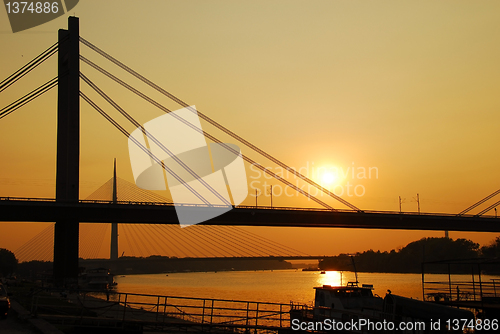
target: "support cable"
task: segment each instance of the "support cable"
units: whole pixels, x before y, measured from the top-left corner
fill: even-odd
[[[180,245],[184,248],[189,252],[191,253],[191,257],[199,257],[195,254],[201,253],[200,252],[199,246],[200,247],[199,243],[193,241],[186,237],[186,230],[182,228],[178,225],[170,225],[169,224],[168,229],[177,235],[176,240],[181,241]],[[203,252],[203,250],[200,251]]]
[[[142,248],[143,244],[144,243],[140,242],[140,238],[137,232],[135,224],[132,224],[130,227],[134,236],[132,239],[132,241],[136,246],[139,252],[141,257],[145,257],[145,253],[144,253]],[[146,249],[146,256],[148,251]]]
[[[100,232],[100,234],[99,243],[96,249],[94,255],[95,253],[94,258],[99,258],[99,255],[101,251],[104,242],[104,238],[109,228],[109,224],[101,224],[102,226]]]
[[[267,247],[270,245],[260,246],[256,245],[254,242],[246,238],[242,238],[229,228],[229,226],[222,226],[224,227],[220,230],[231,240],[236,240],[239,244],[244,245],[245,245],[250,249],[254,249],[258,251],[254,251],[260,256],[264,255],[265,256],[269,256],[277,254],[280,254]],[[212,226],[213,229],[217,228],[216,226]]]
[[[304,255],[309,255],[307,254],[292,248],[280,244],[273,241],[269,239],[256,234],[234,226],[229,226],[227,227],[231,229],[237,233],[242,235],[247,238],[252,238],[254,239],[256,243],[277,249],[280,251],[291,252],[291,254]]]
[[[179,243],[179,239],[180,238],[174,237],[170,243],[169,244],[173,247],[175,247],[179,252],[181,254],[186,257],[188,256],[181,247],[185,247],[183,245]],[[171,235],[169,232],[173,226],[167,225],[159,225],[157,226],[162,234],[163,235],[165,235],[165,239],[169,239]],[[177,230],[176,232],[174,228],[174,233],[176,233],[177,235]],[[179,246],[175,245],[179,244]]]
[[[500,201],[499,201],[495,203],[483,210],[475,215],[476,217],[480,216],[489,211],[493,209],[499,205],[500,205]]]
[[[128,232],[128,228],[127,224],[122,224],[120,225],[122,228],[122,233],[125,238],[126,241],[129,247],[127,248],[134,253],[130,240],[129,241],[127,230]]]
[[[132,235],[132,225],[134,224],[122,224],[123,227],[124,225],[124,232],[128,242],[129,240],[129,248],[133,255],[139,255],[139,249],[136,250],[136,244]]]
[[[166,147],[150,133],[138,122],[106,94],[94,84],[91,80],[87,78],[84,74],[80,73],[80,77],[96,92],[109,103],[123,116],[133,124],[136,128],[141,128],[143,132],[149,140],[156,144],[160,149],[166,153],[195,179],[208,189],[211,193],[221,200],[225,205],[231,206],[231,203],[228,201],[220,194],[214,189],[202,178],[178,157]],[[210,205],[209,202],[205,204]]]
[[[174,252],[174,250],[170,247],[170,243],[167,242],[163,242],[162,238],[158,233],[162,233],[161,230],[158,232],[158,224],[150,224],[151,227],[155,236],[159,239],[159,243],[161,248],[163,252],[163,254],[170,254],[170,252]],[[165,246],[166,248],[166,249],[162,247]]]
[[[87,253],[87,258],[98,258],[104,239],[105,234],[108,228],[109,224],[105,223],[99,223],[97,224],[90,224],[87,226],[88,234],[87,236],[90,240],[86,242],[89,246],[88,255]],[[85,242],[82,238],[81,243]]]
[[[197,113],[200,117],[215,127],[237,140],[261,155],[285,169],[292,171],[295,176],[312,185],[353,210],[357,211],[361,211],[360,209],[331,192],[302,174],[293,168],[288,166],[272,156],[231,131],[201,112],[193,109],[186,103],[144,77],[116,59],[80,36],[80,41],[85,45],[124,70],[159,92],[185,108]]]
[[[263,242],[257,239],[258,240],[248,238],[245,234],[240,234],[240,231],[231,229],[230,226],[224,226],[226,233],[228,233],[232,239],[241,240],[242,243],[246,243],[250,245],[254,249],[259,249],[269,255],[280,254],[279,250],[273,246],[272,242],[268,241],[267,242]],[[285,250],[285,253],[281,253],[281,255],[288,254]]]
[[[9,105],[0,110],[0,119],[4,118],[21,107],[42,95],[57,85],[58,81],[58,77],[55,77],[24,96],[13,102]]]
[[[467,208],[461,212],[457,214],[457,216],[461,216],[465,214],[473,209],[487,201],[497,195],[500,194],[500,189],[496,191],[484,198]]]
[[[284,255],[305,254],[289,247],[278,244],[270,240],[247,231],[236,227],[224,226],[216,229],[229,240],[234,240],[237,244],[241,244],[247,246],[252,249],[261,249],[267,254],[273,254],[279,256]],[[188,230],[183,230],[178,232],[174,229],[179,235],[174,237],[174,240],[180,239],[185,245],[187,243],[183,239],[188,238],[202,248],[191,247],[191,250],[197,250],[196,257],[200,257],[199,251],[206,256],[210,255],[215,257],[220,256],[227,257],[227,253],[231,254],[234,253],[234,248],[225,248],[220,247],[226,242],[220,241],[221,237],[214,236],[210,227],[202,226],[194,226]],[[155,225],[152,230],[147,228],[140,228],[141,232],[145,231],[147,235],[147,239],[152,243],[154,254],[158,254],[159,250],[167,254],[171,252],[178,253],[179,249],[173,244],[178,249],[176,251],[168,246],[173,242],[163,235],[163,229]],[[127,200],[144,202],[144,200],[148,200],[153,193],[140,189],[133,184],[120,178],[117,178],[118,186],[120,195]],[[106,182],[97,190],[85,199],[107,198],[109,196],[112,179]],[[82,247],[82,254],[90,254],[90,257],[95,257],[95,251],[91,245],[90,249],[84,249],[88,235],[82,231],[81,235],[81,239],[84,245]],[[146,250],[152,254],[150,249]],[[165,245],[169,249],[164,249]]]
[[[50,245],[53,245],[53,240],[46,248],[45,246],[45,251],[42,253],[40,253],[40,257],[41,261],[47,261],[45,262],[52,261],[53,261],[53,257],[54,253],[53,247]]]
[[[207,243],[209,248],[214,251],[209,253],[215,256],[213,257],[217,257],[217,254],[222,255],[222,257],[226,257],[226,252],[221,248],[219,243],[215,242],[216,241],[212,238],[208,237],[209,241],[208,244],[206,241],[204,238],[207,236],[205,229],[200,225],[195,225],[197,226],[192,226],[189,230],[193,235],[195,237],[205,243]]]
[[[177,231],[180,236],[180,238],[179,238],[182,242],[182,246],[186,248],[190,253],[191,251],[191,257],[200,257],[196,254],[202,254],[205,250],[201,244],[190,239],[187,235],[189,232],[188,230],[184,229],[177,225],[178,226],[172,226],[171,230]],[[188,246],[190,247],[185,247]]]
[[[57,42],[37,56],[21,68],[7,78],[0,82],[0,93],[6,89],[23,77],[29,73],[57,52],[59,42]]]
[[[51,241],[53,238],[53,230],[54,226],[51,224],[45,228],[40,232],[16,250],[14,252],[19,260],[23,261],[29,261],[33,259],[40,259],[41,254],[46,252],[46,246],[50,247]],[[43,248],[41,252],[42,246]]]
[[[149,256],[154,255],[159,255],[159,253],[156,248],[154,244],[150,241],[150,236],[146,235],[146,230],[143,226],[139,224],[135,226],[138,232],[138,236],[140,234],[139,240]]]
[[[308,198],[328,209],[335,210],[334,208],[306,192],[280,176],[259,164],[255,161],[247,156],[241,154],[242,158],[250,164],[253,165],[263,172],[269,175],[293,189]],[[100,72],[124,87],[128,89],[140,97],[144,99],[166,113],[171,113],[171,110],[170,110],[141,92],[119,79],[84,57],[80,55],[80,59]],[[240,155],[240,152],[235,150],[225,143],[194,125],[176,114],[169,114],[192,129],[202,134],[215,143],[219,144],[227,150],[236,155]],[[294,170],[290,167],[287,167],[287,170]],[[189,108],[193,112],[197,112],[191,108]]]
[[[40,248],[36,249],[36,254],[34,260],[45,261],[51,261],[53,258],[53,247],[50,246],[53,245],[53,237],[47,244]]]
[[[133,202],[141,202],[141,200],[134,196],[136,195],[129,189],[122,189],[120,195],[120,201]]]
[[[214,227],[212,226],[207,225],[206,227],[210,230],[212,230],[210,232],[214,234],[219,238],[225,241],[229,247],[229,243],[234,244],[230,247],[234,247],[235,251],[237,249],[244,253],[236,252],[241,256],[246,256],[244,255],[254,256],[254,254],[256,254],[260,255],[257,251],[248,248],[240,244],[236,244],[236,242],[228,238],[224,235],[220,235],[225,233],[216,229],[214,231]]]
[[[135,192],[144,197],[141,197],[147,200],[144,202],[153,202],[168,203],[172,204],[172,200],[168,198],[162,196],[150,191],[148,191],[138,187],[134,184],[123,179],[119,177],[117,177],[117,181],[118,185],[117,186],[121,188],[126,187],[132,192]]]
[[[250,256],[255,256],[270,255],[263,249],[254,247],[254,245],[250,244],[246,240],[240,239],[227,231],[223,226],[209,226],[207,225],[206,227],[211,230],[218,235],[222,235],[221,237],[228,242],[230,241],[231,242],[241,247],[254,253],[255,254]]]
[[[210,230],[209,232],[206,228],[203,228],[203,231],[201,239],[205,242],[207,242],[206,238],[208,237],[209,241],[208,242],[214,242],[218,244],[219,252],[223,254],[231,254],[232,249],[227,246],[226,243],[216,240],[214,239],[219,239],[221,238],[217,238],[210,234]],[[200,227],[200,228],[203,226],[194,226],[190,229],[194,229]],[[223,249],[224,247],[226,250],[225,252]]]
[[[197,244],[204,250],[201,254],[205,257],[209,256],[216,257],[215,254],[221,254],[220,249],[216,249],[219,247],[213,245],[214,241],[211,237],[199,232],[199,226],[194,226],[188,229],[184,229],[183,232],[186,238],[196,239],[202,242]],[[192,240],[195,241],[197,240]],[[199,257],[201,256],[196,256]]]
[[[40,249],[46,249],[45,245],[50,245],[51,241],[53,238],[53,226],[49,226],[41,232],[26,243],[26,254],[25,254],[27,258],[36,257],[40,255]]]
[[[123,134],[133,142],[144,152],[152,159],[158,164],[160,165],[175,178],[178,182],[182,184],[196,196],[207,205],[211,206],[209,202],[201,195],[197,192],[188,184],[181,179],[174,171],[169,168],[148,149],[142,145],[139,141],[132,137],[130,137],[130,133],[128,132],[122,127],[110,116],[106,113],[91,100],[82,92],[80,90],[80,96],[91,106],[97,111],[107,120],[113,125]]]
[[[111,200],[112,186],[113,178],[111,178],[92,193],[84,199],[87,200]]]
[[[149,236],[149,242],[153,244],[153,242],[158,246],[161,251],[159,253],[155,246],[153,245],[157,254],[154,255],[157,255],[168,254],[168,250],[164,249],[164,245],[161,241],[160,237],[155,233],[155,229],[153,225],[148,225],[148,226],[144,228]]]
[[[80,229],[79,248],[81,248],[80,253],[80,257],[85,258],[91,258],[98,242],[98,238],[94,237],[93,234],[94,226],[92,225],[96,225],[97,230],[101,224],[80,224]],[[85,249],[84,247],[85,244]]]
[[[81,224],[79,226],[79,235],[78,233],[79,241],[79,246],[78,248],[79,252],[78,256],[82,258],[89,253],[89,246],[87,242],[86,241],[88,232],[86,226],[85,226]]]

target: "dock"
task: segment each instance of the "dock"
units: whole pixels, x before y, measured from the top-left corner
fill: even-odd
[[[86,291],[67,293],[63,291],[47,290],[33,295],[31,302],[31,313],[37,317],[45,320],[62,329],[70,327],[86,331],[105,330],[107,334],[113,331],[131,333],[160,332],[235,332],[268,332],[275,333],[290,329],[290,304],[234,300],[154,295],[129,293],[109,293]]]

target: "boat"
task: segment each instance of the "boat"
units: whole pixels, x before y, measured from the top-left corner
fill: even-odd
[[[384,298],[373,293],[373,284],[365,284],[359,285],[358,276],[353,257],[351,257],[355,275],[355,281],[350,281],[344,286],[324,285],[320,287],[315,287],[315,297],[313,306],[295,304],[291,304],[290,319],[292,328],[298,324],[325,324],[328,320],[330,325],[336,322],[337,324],[360,323],[361,319],[367,324],[372,323],[375,329],[359,328],[361,330],[340,330],[335,327],[336,332],[355,333],[376,333],[383,329],[375,326],[389,322],[396,328],[403,323],[414,323],[419,322],[424,323],[423,327],[406,331],[397,331],[404,333],[436,333],[436,328],[431,327],[439,322],[444,327],[449,319],[461,319],[474,320],[474,314],[470,311],[404,297],[395,295],[389,290]],[[308,327],[307,330],[320,331],[330,331],[326,328],[312,328]]]
[[[316,327],[318,323],[331,326],[335,323],[342,325],[356,323],[372,324],[375,329],[359,328],[360,330],[336,330],[337,332],[362,333],[374,333],[379,332],[379,325],[390,323],[396,328],[402,323],[425,323],[421,328],[400,332],[405,333],[436,333],[436,329],[431,326],[439,323],[443,328],[450,319],[462,319],[473,320],[474,316],[472,312],[465,310],[395,295],[389,290],[384,298],[374,294],[372,284],[362,284],[360,287],[359,282],[349,282],[344,286],[338,286],[324,285],[320,287],[314,287],[315,293],[314,306],[291,304],[290,318],[292,327],[299,328],[300,324],[312,324]],[[313,331],[331,331],[327,327],[321,328],[314,327]]]
[[[383,307],[384,299],[373,293],[373,285],[369,284],[363,284],[359,286],[358,282],[349,282],[344,286],[339,286],[325,285],[318,287],[314,287],[315,293],[314,305],[312,308],[301,306],[295,308],[296,315],[300,315],[301,318],[316,319],[333,318],[346,319],[346,314],[356,314],[358,317],[362,315],[370,318],[379,316],[383,311]]]
[[[470,311],[405,297],[392,294],[389,289],[384,298],[373,293],[373,284],[361,284],[357,282],[349,282],[344,286],[323,285],[315,288],[314,306],[291,304],[290,319],[292,326],[297,326],[302,323],[313,324],[326,324],[328,320],[331,327],[333,323],[349,324],[356,323],[373,324],[374,331],[366,327],[359,330],[348,330],[339,332],[360,333],[374,333],[379,332],[379,325],[390,323],[396,328],[402,323],[415,323],[419,322],[425,324],[420,328],[399,332],[404,333],[436,333],[436,329],[431,327],[439,322],[441,327],[446,326],[446,321],[453,319],[461,319],[474,320],[474,314]],[[313,331],[331,331],[327,327],[319,329],[315,327]]]
[[[97,268],[93,269],[88,269],[80,275],[79,280],[80,286],[93,290],[99,290],[97,291],[108,290],[112,288],[117,284],[114,281],[114,275],[110,273],[110,270],[106,268]]]

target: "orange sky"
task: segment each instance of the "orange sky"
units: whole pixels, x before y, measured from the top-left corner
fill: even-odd
[[[404,198],[403,211],[416,211],[416,193],[420,194],[422,211],[456,213],[498,189],[499,156],[494,145],[499,142],[500,102],[497,91],[500,83],[500,3],[495,0],[475,2],[467,1],[296,1],[88,1],[80,1],[71,13],[79,17],[81,35],[145,76],[290,166],[306,169],[310,177],[318,169],[377,168],[377,178],[365,179],[350,175],[327,187],[363,186],[363,196],[343,194],[343,198],[363,209],[398,210],[398,196]],[[56,91],[54,90],[0,121],[0,196],[53,197],[55,186]],[[389,250],[425,236],[442,236],[443,232],[252,228],[255,232],[311,254],[332,254],[373,249]],[[81,180],[81,199],[86,197],[111,177],[113,158],[118,158],[119,177],[133,182],[126,139],[82,101]],[[12,34],[5,11],[0,9],[0,79],[4,79],[56,41],[58,29],[67,27],[67,15],[24,32]],[[81,70],[142,123],[162,113],[112,84],[82,63]],[[51,59],[17,84],[0,94],[0,103],[2,107],[57,75],[55,59]],[[45,224],[26,223],[20,224],[0,223],[0,247],[14,250],[44,228]],[[126,80],[131,79],[82,45],[81,53]],[[494,239],[495,233],[451,233],[451,237],[465,237],[484,244]],[[297,197],[275,196],[274,205],[313,205]],[[173,110],[178,107],[150,90],[145,90]],[[204,123],[204,129],[226,141],[233,142]],[[260,197],[259,204],[269,204],[269,197]],[[261,191],[265,180],[261,178],[255,184]],[[243,153],[255,158],[246,148],[242,147]],[[345,208],[333,201],[328,201],[334,207]],[[89,93],[89,88],[82,83],[82,91]],[[138,88],[145,89],[144,85],[131,81]],[[265,166],[275,166],[260,158]],[[254,203],[254,197],[249,197],[246,203]]]

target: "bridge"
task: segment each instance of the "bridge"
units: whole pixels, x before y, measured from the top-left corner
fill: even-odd
[[[419,230],[495,232],[500,232],[500,225],[498,219],[492,216],[467,215],[424,213],[411,213],[391,211],[363,211],[335,210],[311,208],[255,206],[237,206],[229,212],[199,224],[202,225],[261,226],[290,227],[318,227]],[[51,222],[66,218],[77,219],[81,222],[92,223],[99,223],[105,221],[114,221],[119,223],[138,224],[179,224],[175,210],[175,205],[171,203],[139,202],[126,201],[122,202],[80,200],[74,203],[60,203],[53,199],[2,197],[0,201],[0,206],[2,210],[2,221]],[[195,213],[211,209],[215,206],[185,205]]]
[[[80,62],[86,64],[165,113],[172,112],[163,105],[115,76],[80,54],[80,44],[88,48],[184,108],[191,109],[188,104],[155,84],[80,36],[78,17],[69,17],[68,30],[59,30],[59,41],[12,75],[0,83],[0,93],[8,88],[52,56],[58,53],[58,76],[54,78],[0,110],[0,119],[8,116],[23,106],[57,86],[58,90],[57,145],[56,199],[0,197],[0,221],[56,222],[54,235],[54,275],[57,283],[61,285],[75,280],[78,269],[79,222],[95,223],[110,222],[116,228],[117,224],[178,224],[173,203],[118,201],[115,195],[111,201],[97,200],[80,200],[79,194],[80,142],[80,100],[84,101],[127,137],[131,134],[80,89],[81,79],[96,94],[103,98],[114,110],[118,112],[137,128],[141,128],[140,124],[108,95],[80,71]],[[484,215],[499,205],[500,200],[474,215],[468,213],[499,194],[500,190],[491,194],[457,214],[413,213],[362,210],[353,205],[221,125],[206,115],[198,111],[199,117],[269,161],[290,172],[293,176],[314,187],[348,209],[337,209],[298,187],[281,176],[266,168],[247,155],[241,155],[245,162],[254,166],[264,173],[316,203],[320,208],[245,206],[238,205],[228,212],[203,223],[201,225],[254,226],[333,227],[354,228],[500,232],[500,224],[496,217]],[[205,201],[205,205],[195,204],[182,204],[188,212],[195,214],[221,208]],[[183,181],[147,148],[136,142],[139,148],[168,173]],[[213,143],[217,143],[230,152],[240,154],[216,137],[204,131],[203,135]],[[180,163],[187,173],[197,176],[191,168]],[[203,196],[194,189],[189,190],[203,201]],[[195,129],[192,124],[182,119],[177,119],[189,127]],[[219,195],[208,185],[204,185],[214,196]],[[230,208],[232,203],[225,203],[222,207]],[[161,147],[164,152],[171,152],[165,147]]]

